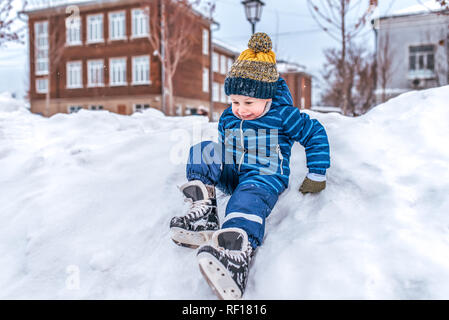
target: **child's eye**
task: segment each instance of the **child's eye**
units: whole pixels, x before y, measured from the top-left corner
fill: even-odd
[[[246,104],[249,104],[247,105],[254,103],[252,102],[246,102]]]
[[[238,105],[240,103],[236,102],[233,102],[233,104]]]

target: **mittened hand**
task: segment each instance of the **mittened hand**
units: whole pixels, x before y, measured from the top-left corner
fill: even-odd
[[[299,190],[301,192],[304,194],[309,193],[316,193],[322,191],[326,186],[326,181],[316,181],[312,180],[307,177],[306,177],[303,182]]]

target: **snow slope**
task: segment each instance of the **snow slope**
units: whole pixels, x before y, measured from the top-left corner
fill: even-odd
[[[185,211],[188,207],[177,187],[185,182],[185,162],[189,146],[204,139],[217,139],[216,123],[208,123],[205,117],[166,117],[155,109],[128,117],[103,111],[81,111],[73,115],[59,114],[48,119],[30,113],[25,109],[0,105],[0,288],[0,298],[89,299],[216,299],[199,272],[194,250],[176,246],[169,238],[168,225],[170,218]],[[449,132],[449,86],[404,94],[376,108],[363,117],[347,118],[335,113],[323,114],[307,112],[324,123],[330,139],[332,166],[328,171],[328,186],[321,194],[303,196],[297,190],[306,173],[304,149],[298,144],[294,145],[290,188],[283,193],[268,220],[264,245],[259,249],[251,272],[246,295],[246,299],[448,299],[449,292],[449,148],[446,142]],[[228,198],[219,192],[219,213],[222,218]],[[10,100],[0,99],[0,103],[13,104]]]

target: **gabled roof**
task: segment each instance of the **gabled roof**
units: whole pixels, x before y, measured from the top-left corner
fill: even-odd
[[[228,52],[236,56],[239,56],[241,51],[245,50],[239,50],[239,49],[226,43],[225,42],[214,37],[213,36],[212,43],[213,47],[218,47],[218,48]]]
[[[397,10],[390,14],[387,14],[383,16],[373,17],[373,19],[379,18],[380,19],[386,19],[400,17],[415,16],[420,15],[439,14],[449,12],[448,10],[441,7],[441,5],[434,0],[427,0],[427,1],[410,6],[403,9]]]

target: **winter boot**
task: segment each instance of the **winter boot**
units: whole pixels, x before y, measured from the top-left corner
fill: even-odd
[[[196,248],[210,240],[213,232],[219,229],[219,221],[217,212],[215,192],[215,187],[211,185],[206,185],[198,180],[193,180],[186,183],[180,187],[181,192],[186,196],[185,201],[191,202],[191,206],[188,212],[183,216],[177,216],[172,218],[170,223],[171,235],[172,239],[176,244],[187,247]]]
[[[199,248],[197,255],[200,270],[218,298],[229,300],[242,298],[247,282],[249,267],[254,251],[249,243],[247,235],[245,231],[239,228],[226,228],[216,231],[213,235],[210,243],[204,245]]]

